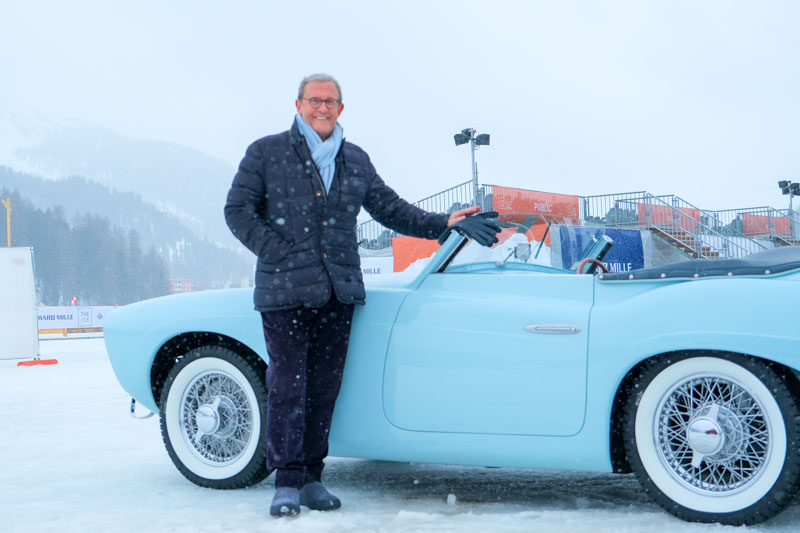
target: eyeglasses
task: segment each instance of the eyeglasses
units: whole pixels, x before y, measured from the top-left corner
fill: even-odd
[[[323,102],[328,109],[334,109],[340,102],[339,100],[331,98],[323,100],[316,97],[310,98],[299,98],[308,102],[314,108],[319,108]]]

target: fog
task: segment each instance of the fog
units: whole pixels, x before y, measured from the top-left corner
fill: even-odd
[[[0,20],[0,63],[3,69],[1,94],[50,118],[100,125],[136,139],[165,140],[195,148],[235,165],[252,139],[289,128],[299,79],[320,70],[337,76],[342,84],[345,109],[340,120],[348,139],[367,149],[382,176],[408,199],[414,201],[471,178],[468,147],[454,145],[452,135],[467,126],[491,135],[491,145],[477,153],[481,182],[582,195],[645,190],[658,194],[676,194],[703,208],[718,209],[766,205],[785,209],[788,198],[780,195],[776,180],[800,179],[796,151],[800,137],[798,4],[794,2],[694,1],[543,2],[407,1],[401,3],[236,1],[226,4],[204,1],[113,3],[98,1],[55,2],[4,0]]]

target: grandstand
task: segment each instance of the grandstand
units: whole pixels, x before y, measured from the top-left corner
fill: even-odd
[[[475,202],[472,181],[467,181],[416,202],[417,206],[429,211],[449,213],[474,204],[480,205],[484,211],[498,211],[501,219],[529,228],[544,223],[556,233],[567,228],[591,228],[596,233],[608,230],[638,232],[645,243],[645,265],[650,266],[687,258],[711,259],[740,257],[778,246],[800,246],[800,213],[788,210],[780,210],[770,207],[753,207],[715,211],[700,208],[675,195],[655,195],[645,191],[591,196],[566,195],[492,185],[479,186]],[[401,236],[372,219],[358,225],[357,233],[363,257],[392,255],[393,239]]]

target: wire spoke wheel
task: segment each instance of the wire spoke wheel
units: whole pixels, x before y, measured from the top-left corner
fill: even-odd
[[[774,515],[790,502],[800,483],[797,442],[800,432],[800,412],[793,391],[797,390],[796,377],[776,372],[774,367],[760,360],[734,354],[719,356],[691,356],[687,354],[664,360],[654,359],[645,366],[635,386],[641,393],[632,397],[625,417],[626,447],[632,468],[650,496],[668,511],[685,520],[741,525],[760,522]]]
[[[246,449],[247,444],[252,437],[253,421],[253,409],[243,388],[232,376],[226,373],[212,371],[200,375],[188,384],[181,400],[183,406],[181,427],[184,439],[200,459],[210,464],[221,465],[236,460]]]
[[[763,407],[741,386],[722,377],[706,377],[688,380],[676,387],[659,408],[660,416],[653,438],[659,443],[661,459],[679,481],[696,490],[721,493],[735,491],[744,487],[761,473],[769,456],[770,434]]]
[[[164,384],[161,400],[161,427],[165,445],[175,465],[187,479],[201,486],[224,489],[245,487],[260,482],[268,473],[266,466],[266,402],[267,394],[264,376],[265,365],[255,363],[228,349],[216,346],[196,348],[183,356],[170,372]]]

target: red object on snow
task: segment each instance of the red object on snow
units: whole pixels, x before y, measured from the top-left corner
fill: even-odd
[[[17,363],[17,366],[24,366],[45,365],[53,365],[58,363],[58,359],[43,359],[41,360],[23,361]]]

